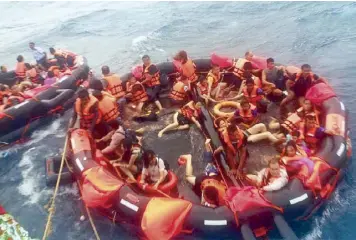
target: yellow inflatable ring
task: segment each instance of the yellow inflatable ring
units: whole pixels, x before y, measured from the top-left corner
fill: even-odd
[[[233,116],[234,112],[235,111],[229,112],[224,112],[220,110],[221,108],[228,107],[236,109],[239,109],[240,105],[238,102],[230,101],[226,101],[219,103],[213,107],[213,112],[216,116],[221,117],[228,118]]]

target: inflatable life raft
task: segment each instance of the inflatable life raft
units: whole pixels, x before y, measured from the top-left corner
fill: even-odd
[[[41,125],[50,121],[55,117],[57,113],[61,113],[65,110],[72,106],[74,102],[68,101],[73,97],[76,90],[83,80],[87,79],[89,68],[87,65],[87,60],[81,56],[77,56],[77,64],[71,75],[66,75],[60,78],[58,82],[50,86],[44,86],[31,90],[27,93],[30,97],[19,104],[0,112],[0,147],[16,141],[26,136]]]
[[[267,230],[274,225],[276,226],[282,236],[287,239],[298,239],[287,223],[292,220],[304,220],[311,216],[328,198],[340,180],[351,156],[351,147],[348,128],[348,115],[345,107],[326,83],[318,83],[308,92],[306,97],[314,103],[318,104],[321,110],[321,125],[328,129],[334,129],[338,134],[334,136],[328,136],[324,138],[316,157],[327,163],[329,167],[318,173],[315,180],[321,185],[325,187],[323,192],[306,187],[302,178],[291,178],[288,184],[280,190],[271,192],[262,192],[247,186],[243,181],[227,176],[229,170],[224,152],[218,156],[217,161],[226,180],[228,191],[229,204],[212,209],[183,199],[158,197],[151,197],[129,185],[119,178],[113,170],[99,164],[97,160],[97,154],[86,131],[78,128],[70,133],[69,142],[72,156],[69,160],[73,166],[75,177],[79,183],[83,199],[87,206],[96,209],[110,218],[117,222],[124,221],[140,227],[144,235],[149,239],[168,239],[177,235],[192,232],[204,235],[223,237],[238,233],[245,239],[252,239],[265,235]],[[212,143],[214,150],[222,145],[210,114],[208,110],[202,107],[202,126],[207,136],[212,139]],[[206,73],[210,67],[211,59],[200,59],[194,61],[197,66],[197,72]],[[176,72],[173,62],[157,64],[161,72],[167,75]],[[165,82],[161,82],[164,88],[172,84],[166,76]],[[124,75],[121,79],[125,80],[128,75]]]

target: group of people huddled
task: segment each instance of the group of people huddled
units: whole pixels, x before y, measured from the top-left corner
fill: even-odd
[[[181,106],[173,116],[173,122],[160,131],[157,136],[162,137],[167,131],[188,129],[192,123],[202,130],[201,111],[202,101],[209,107],[213,103],[229,100],[239,101],[239,106],[232,116],[215,116],[214,124],[223,145],[213,152],[210,143],[210,139],[206,140],[204,158],[208,163],[204,173],[196,178],[193,174],[192,155],[184,155],[180,156],[180,162],[186,164],[186,179],[193,185],[193,189],[202,200],[202,204],[213,207],[223,204],[223,194],[226,189],[219,171],[213,160],[215,155],[224,150],[226,154],[231,176],[238,178],[266,191],[279,190],[288,183],[288,173],[284,166],[289,160],[299,156],[310,157],[316,152],[319,142],[326,134],[335,134],[319,125],[319,113],[311,101],[304,98],[307,90],[318,81],[326,81],[312,73],[309,65],[305,64],[296,72],[292,73],[284,66],[275,66],[273,58],[267,58],[267,69],[256,68],[251,61],[253,54],[247,51],[244,58],[235,59],[232,67],[223,68],[212,61],[211,70],[206,74],[200,74],[185,51],[179,51],[174,59],[177,63],[178,71],[175,75],[175,80],[169,96],[173,104]],[[117,74],[111,73],[109,66],[103,66],[101,79],[92,78],[89,85],[89,90],[82,88],[78,91],[73,120],[71,127],[75,125],[75,120],[79,117],[80,127],[91,131],[97,145],[113,166],[120,168],[130,182],[136,182],[137,174],[142,174],[141,183],[152,183],[154,190],[167,180],[167,164],[151,150],[143,150],[138,131],[133,131],[122,124],[124,106],[131,103],[140,114],[145,103],[150,102],[162,110],[159,95],[161,89],[160,70],[156,65],[152,64],[149,56],[143,56],[142,74],[130,74],[125,86]],[[247,149],[247,143],[254,143],[267,139],[281,154],[270,159],[266,168],[254,175],[244,172],[249,156]],[[267,105],[272,101],[280,102],[281,120],[273,119],[267,126],[260,121],[260,115],[268,111]],[[287,105],[294,100],[299,106],[296,112],[287,113]],[[224,81],[224,77],[229,74],[233,75],[233,81]],[[200,97],[201,101],[196,100]],[[104,136],[100,133],[105,132]]]
[[[25,61],[24,57],[20,55],[16,57],[17,62],[15,68],[16,80],[15,84],[11,87],[5,84],[0,84],[0,111],[8,108],[20,103],[31,96],[26,95],[25,91],[44,85],[51,85],[57,82],[62,76],[71,74],[71,69],[75,66],[76,54],[65,50],[49,48],[49,52],[54,57],[48,58],[46,53],[42,48],[34,46],[36,44],[30,41],[29,46],[37,63],[33,64]],[[7,73],[8,69],[5,65],[1,65],[1,73]]]

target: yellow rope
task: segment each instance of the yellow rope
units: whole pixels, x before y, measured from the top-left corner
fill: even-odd
[[[100,237],[98,233],[95,225],[90,212],[88,208],[85,203],[84,203],[89,219],[90,222],[95,235],[97,240],[100,240]]]
[[[42,240],[46,240],[46,239],[49,234],[49,232],[51,224],[51,220],[55,210],[54,211],[55,199],[58,192],[59,186],[59,185],[61,178],[61,174],[63,169],[65,156],[67,146],[68,138],[68,134],[65,141],[64,151],[62,155],[61,163],[57,181],[55,189],[49,209],[49,213],[45,229],[44,234]]]

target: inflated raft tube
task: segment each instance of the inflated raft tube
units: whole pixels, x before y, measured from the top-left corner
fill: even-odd
[[[27,99],[23,102],[19,104],[7,109],[0,114],[0,142],[11,143],[29,134],[29,133],[40,125],[46,122],[46,118],[52,118],[57,113],[61,113],[65,110],[71,107],[74,102],[69,100],[73,97],[76,90],[82,81],[88,77],[89,68],[86,63],[86,59],[84,57],[82,60],[70,76],[66,75],[59,79],[59,81],[51,86],[47,89],[35,95],[33,98]]]
[[[5,84],[9,86],[10,87],[11,87],[16,83],[17,79],[16,73],[13,69],[13,71],[9,71],[5,73],[0,73],[0,84]]]

